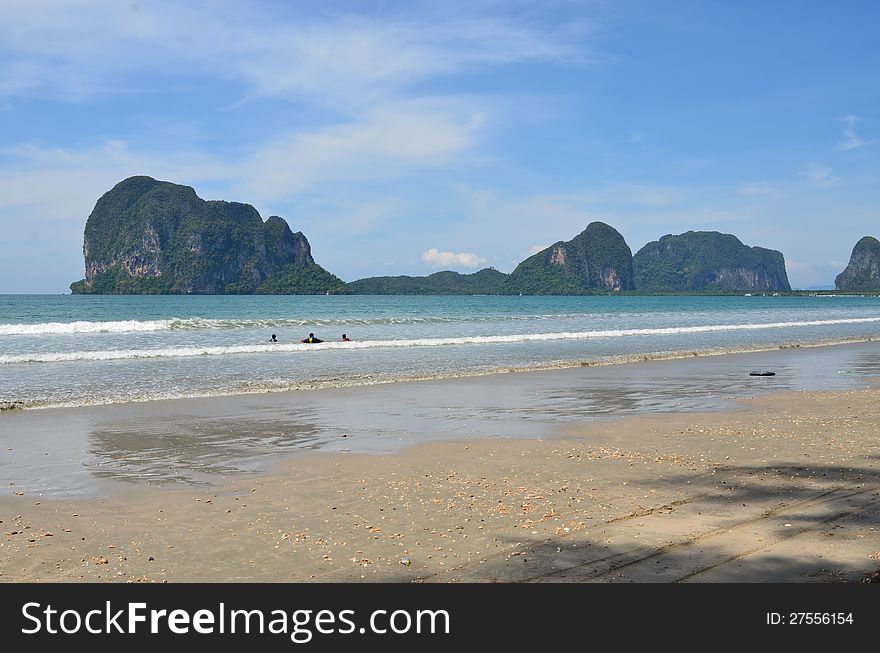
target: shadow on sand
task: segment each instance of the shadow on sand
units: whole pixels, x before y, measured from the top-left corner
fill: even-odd
[[[868,456],[863,466],[803,465],[730,466],[701,477],[674,475],[641,483],[642,488],[688,487],[688,495],[684,499],[593,524],[560,537],[505,539],[504,553],[478,564],[470,563],[441,574],[419,577],[422,582],[470,581],[517,582],[855,582],[880,579],[877,573],[880,540],[880,469],[872,466],[880,457]]]

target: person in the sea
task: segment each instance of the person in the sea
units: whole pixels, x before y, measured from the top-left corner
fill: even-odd
[[[350,338],[348,338],[346,334],[342,334],[342,341],[347,342],[351,341],[350,340]]]
[[[314,336],[314,333],[310,333],[309,336],[301,341],[303,343],[320,343],[324,341],[320,339],[319,339]]]
[[[272,334],[270,340],[270,342],[275,343],[279,342],[277,340],[276,334]]]

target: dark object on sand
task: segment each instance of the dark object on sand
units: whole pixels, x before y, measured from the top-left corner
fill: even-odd
[[[776,373],[771,371],[766,371],[760,370],[762,371],[754,371],[750,372],[750,376],[775,376]]]

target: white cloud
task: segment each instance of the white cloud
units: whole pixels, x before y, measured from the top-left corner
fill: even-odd
[[[64,220],[71,219],[81,225],[99,196],[125,177],[141,174],[188,183],[221,177],[228,173],[228,168],[211,157],[191,152],[178,152],[171,156],[132,152],[124,141],[110,140],[97,147],[78,150],[59,148],[43,148],[30,144],[1,149],[0,156],[11,159],[11,165],[0,166],[0,211],[10,212],[13,208],[19,220],[26,215],[36,219]]]
[[[201,197],[253,202],[265,217],[275,212],[291,220],[319,215],[323,224],[307,228],[321,233],[328,223],[352,233],[380,232],[391,221],[404,219],[406,198],[428,186],[435,190],[446,178],[434,172],[451,170],[466,179],[489,128],[502,123],[499,96],[451,95],[457,74],[473,75],[516,64],[582,65],[591,59],[589,29],[557,16],[534,20],[534,12],[465,5],[451,9],[441,3],[404,3],[394,7],[270,2],[241,3],[234,0],[138,0],[3,0],[0,28],[0,112],[21,109],[29,100],[79,102],[95,107],[93,128],[65,139],[0,145],[0,238],[11,250],[31,226],[52,221],[53,236],[65,232],[65,245],[81,239],[83,223],[100,195],[126,176],[142,174],[194,186]],[[118,95],[143,96],[136,136],[106,117]],[[228,110],[246,126],[247,144],[242,144],[238,130],[215,132],[212,116],[201,113],[202,104],[216,101],[216,111]],[[143,122],[190,120],[194,131],[178,136]],[[264,125],[249,117],[246,105],[266,97],[275,101],[259,103],[269,117]],[[428,233],[406,248],[415,254],[436,236]],[[184,94],[205,92],[194,114]],[[155,103],[173,101],[177,116],[167,117]],[[443,98],[431,97],[433,80],[442,82]],[[273,120],[290,111],[282,128]],[[430,170],[430,182],[415,174]],[[460,259],[463,268],[473,260]]]
[[[373,179],[389,179],[413,169],[434,168],[446,166],[459,154],[472,146],[478,131],[486,121],[485,113],[452,103],[435,101],[410,101],[384,104],[368,112],[359,121],[329,126],[315,130],[281,135],[264,144],[247,156],[241,167],[243,190],[252,197],[267,201],[288,197],[300,192],[328,184]]]
[[[546,249],[550,246],[548,245],[536,245],[529,248],[528,251],[529,256],[533,255]]]
[[[846,151],[859,148],[874,141],[867,141],[860,137],[855,131],[855,125],[861,119],[857,116],[849,114],[839,119],[846,124],[846,128],[843,130],[844,140],[838,142],[837,146],[839,150]]]
[[[798,174],[817,186],[825,187],[833,185],[839,181],[839,177],[833,176],[831,167],[823,167],[810,163],[799,171]]]
[[[132,90],[132,72],[156,72],[166,77],[196,73],[224,80],[234,79],[246,85],[245,95],[264,96],[298,95],[344,107],[364,106],[417,81],[462,71],[521,62],[581,63],[589,55],[579,42],[584,37],[561,28],[542,28],[524,21],[482,17],[461,12],[442,14],[433,20],[412,20],[398,12],[370,17],[314,10],[310,16],[297,15],[297,8],[265,13],[258,5],[227,0],[206,0],[184,3],[156,0],[138,5],[109,0],[5,0],[0,28],[0,58],[15,64],[4,65],[0,77],[0,95],[30,95],[77,100],[101,93]]]
[[[579,53],[565,42],[523,26],[507,22],[466,19],[435,23],[385,20],[380,21],[349,17],[335,22],[283,28],[276,38],[287,47],[280,49],[274,46],[264,49],[266,40],[261,33],[255,41],[261,45],[240,65],[240,72],[262,94],[275,95],[290,92],[303,92],[333,96],[342,91],[347,98],[370,96],[429,77],[452,74],[462,69],[527,61],[571,62],[579,59]]]
[[[155,152],[133,151],[125,140],[108,140],[98,146],[81,149],[44,147],[28,143],[0,149],[0,207],[27,206],[34,217],[87,216],[96,199],[124,177],[141,174],[190,185],[201,182],[201,189],[220,192],[225,199],[238,199],[264,207],[306,192],[345,187],[360,181],[388,182],[418,170],[437,169],[454,164],[462,166],[461,155],[473,147],[486,120],[486,114],[464,103],[449,101],[387,102],[367,112],[361,120],[274,136],[248,153],[227,158],[184,150]],[[365,212],[356,220],[363,227],[388,209],[387,204],[368,220]]]
[[[487,259],[474,253],[457,253],[440,251],[436,248],[431,248],[422,253],[422,260],[430,266],[434,268],[452,268],[457,267],[461,268],[474,269],[486,264]]]

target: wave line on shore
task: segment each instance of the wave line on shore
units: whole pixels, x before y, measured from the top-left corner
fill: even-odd
[[[282,328],[397,325],[457,323],[461,322],[522,321],[545,321],[549,320],[602,317],[606,314],[580,313],[563,313],[559,314],[535,314],[519,315],[499,314],[479,316],[446,316],[438,315],[365,318],[361,317],[322,319],[284,318],[251,318],[247,319],[191,317],[150,320],[87,321],[0,324],[0,336],[25,336],[68,335],[94,333],[118,333],[205,330],[221,330]]]
[[[691,350],[660,351],[601,356],[590,359],[557,360],[527,365],[505,365],[496,367],[427,374],[384,375],[378,374],[355,375],[344,378],[318,378],[298,380],[265,380],[254,382],[237,383],[234,387],[181,391],[149,391],[141,395],[111,396],[90,396],[64,399],[60,398],[0,402],[0,414],[4,411],[83,407],[125,403],[138,403],[163,400],[202,399],[253,394],[306,391],[361,387],[405,382],[449,380],[515,373],[526,373],[598,366],[599,367],[655,361],[662,361],[766,352],[790,348],[816,348],[870,342],[875,339],[868,337],[799,342],[795,344]]]
[[[287,344],[262,344],[219,346],[198,346],[148,349],[124,349],[60,352],[43,352],[0,355],[0,364],[47,363],[89,361],[102,361],[276,353],[282,352],[289,353],[340,349],[349,350],[466,345],[486,345],[568,340],[584,340],[641,336],[662,336],[718,332],[778,329],[801,327],[873,323],[880,322],[880,317],[867,317],[808,321],[718,325],[599,330],[575,332],[535,333],[483,336],[470,336],[389,340],[385,341],[375,340],[345,342],[337,341],[312,344],[293,343]]]

